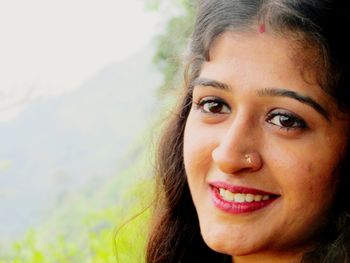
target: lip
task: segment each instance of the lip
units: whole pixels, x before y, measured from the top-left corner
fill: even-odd
[[[216,188],[223,188],[232,192],[243,193],[248,194],[248,193],[256,195],[268,195],[277,196],[277,194],[253,188],[252,188],[241,186],[232,185],[225,182],[210,182],[209,185]]]
[[[223,182],[211,182],[210,184],[213,204],[219,209],[232,214],[240,214],[253,212],[261,209],[265,208],[275,201],[279,196],[276,194],[257,189],[247,187],[231,185],[227,183]],[[240,193],[258,195],[268,195],[271,197],[267,200],[263,200],[256,202],[255,201],[251,202],[231,202],[223,199],[219,193],[219,188],[225,189],[235,193]]]

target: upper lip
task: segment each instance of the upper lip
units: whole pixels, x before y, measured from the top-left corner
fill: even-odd
[[[242,186],[234,185],[224,182],[222,182],[218,181],[220,182],[210,182],[209,185],[216,188],[222,188],[230,191],[234,193],[255,194],[253,195],[273,195],[277,196],[278,194],[265,191],[259,189]]]

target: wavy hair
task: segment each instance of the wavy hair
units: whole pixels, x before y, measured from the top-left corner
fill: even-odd
[[[192,105],[192,90],[191,83],[200,73],[202,63],[209,60],[209,49],[213,41],[226,31],[250,31],[259,24],[265,24],[268,29],[284,37],[290,37],[298,43],[300,47],[310,48],[314,53],[312,66],[317,72],[317,80],[321,88],[325,90],[336,102],[341,111],[348,114],[350,106],[350,70],[349,66],[350,56],[350,43],[346,34],[350,21],[350,9],[347,1],[335,0],[203,0],[198,2],[195,26],[189,47],[188,64],[185,74],[185,83],[182,97],[178,106],[160,140],[156,168],[157,199],[153,217],[152,229],[148,240],[146,263],[199,262],[232,262],[231,256],[218,253],[212,250],[206,245],[201,236],[196,211],[192,201],[186,177],[183,158],[183,138],[186,121]],[[313,250],[304,255],[302,262],[350,262],[350,202],[347,201],[350,184],[347,174],[350,157],[348,152],[340,166],[341,176],[336,198],[330,212],[329,221],[322,231],[317,244]]]

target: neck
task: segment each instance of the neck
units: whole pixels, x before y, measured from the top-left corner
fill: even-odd
[[[280,253],[276,254],[270,253],[262,253],[246,255],[238,256],[233,256],[232,263],[253,263],[257,262],[262,263],[300,263],[302,259],[304,252],[305,251],[301,252],[296,252]]]

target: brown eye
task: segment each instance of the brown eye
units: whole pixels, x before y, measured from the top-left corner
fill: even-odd
[[[229,107],[228,106],[225,102],[218,98],[208,97],[210,98],[205,98],[200,101],[197,105],[200,110],[205,113],[218,114],[226,114],[231,112]]]
[[[281,126],[286,127],[292,127],[296,124],[296,120],[288,116],[282,116],[284,115],[280,116],[279,117],[279,124],[280,122]]]
[[[269,114],[266,121],[281,128],[282,129],[302,129],[307,128],[305,121],[298,117],[290,113],[286,112],[273,112]]]

